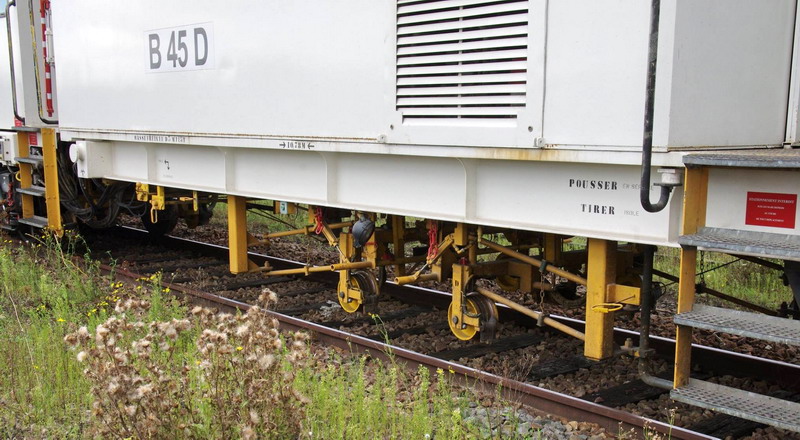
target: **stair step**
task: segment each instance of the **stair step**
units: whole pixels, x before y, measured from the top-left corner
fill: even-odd
[[[696,234],[681,236],[678,240],[679,244],[686,246],[694,246],[710,250],[736,254],[740,254],[796,260],[800,259],[800,236],[772,233],[756,232],[730,229],[703,227]]]
[[[733,167],[764,168],[793,169],[800,168],[800,149],[781,149],[744,150],[696,153],[685,155],[683,159],[684,164],[698,166]]]
[[[14,162],[32,165],[35,166],[41,166],[43,162],[43,158],[40,156],[30,156],[26,157],[16,157],[14,158]]]
[[[48,220],[46,217],[38,216],[34,216],[26,218],[20,218],[18,223],[29,225],[38,228],[44,228],[48,226]]]
[[[690,379],[688,385],[671,391],[670,396],[673,400],[713,410],[718,412],[796,432],[800,432],[800,404],[759,394],[694,379]]]
[[[29,195],[37,197],[43,197],[45,194],[45,188],[41,186],[34,185],[28,188],[21,188],[16,191],[19,193]]]
[[[774,342],[800,346],[800,321],[734,310],[695,304],[692,311],[678,314],[674,318],[675,324],[716,331]]]

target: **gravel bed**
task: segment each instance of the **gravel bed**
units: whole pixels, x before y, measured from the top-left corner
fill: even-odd
[[[579,340],[563,337],[549,337],[535,345],[502,353],[458,360],[465,365],[512,378],[525,378],[533,365],[546,361],[582,355],[583,345]],[[571,373],[543,379],[534,385],[578,397],[637,379],[637,359],[623,356]],[[750,339],[704,331],[696,331],[693,338],[696,343],[796,364],[800,362],[800,349]],[[621,409],[640,415],[688,428],[716,413],[672,401],[665,393],[658,398],[629,405]],[[318,265],[338,260],[338,253],[335,249],[289,240],[274,240],[267,254],[282,258]],[[429,353],[468,346],[475,343],[457,340],[448,329],[434,329],[422,334],[405,334],[393,340],[393,344],[415,351]],[[477,403],[463,414],[463,418],[477,421],[485,420],[486,435],[511,435],[509,420],[519,421],[523,418],[512,408],[495,408]],[[543,438],[579,440],[606,438],[607,433],[597,432],[591,428],[584,429],[576,422],[565,423],[528,415],[531,428],[541,430]],[[480,281],[481,285],[499,293],[514,301],[551,314],[583,319],[583,308],[568,309],[549,303],[540,304],[539,293],[503,292],[490,282]],[[652,317],[652,335],[674,338],[675,327],[672,321],[675,310],[675,294],[666,293],[659,301]],[[383,324],[386,332],[419,326],[420,322],[434,323],[446,322],[446,311],[425,312],[417,316]],[[180,226],[173,235],[227,245],[227,237],[214,228],[202,227],[192,231]],[[363,315],[345,313],[327,292],[324,297],[334,302],[328,308],[306,314],[306,318],[318,320],[359,320]],[[760,393],[771,392],[767,383],[724,376],[710,380]],[[746,439],[800,439],[800,435],[766,427],[757,431]],[[620,312],[614,323],[620,327],[638,331],[639,313]],[[523,328],[511,323],[499,323],[497,338],[541,330]],[[369,335],[377,333],[374,322],[363,322],[347,328],[354,332]],[[234,294],[246,301],[257,297],[261,289],[241,289]],[[281,309],[313,301],[294,298],[280,299]],[[444,291],[450,291],[450,283],[427,282],[423,286]],[[274,285],[276,292],[303,289],[291,283]],[[656,360],[655,371],[662,371],[672,366]],[[381,313],[385,313],[385,303],[381,303]],[[699,296],[698,302],[705,302],[704,296]]]

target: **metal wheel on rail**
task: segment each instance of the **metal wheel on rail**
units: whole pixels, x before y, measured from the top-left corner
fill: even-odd
[[[359,310],[363,306],[363,310],[367,312],[372,312],[378,301],[379,297],[379,288],[378,281],[369,271],[361,270],[351,271],[348,283],[348,289],[360,292],[361,300],[357,301],[347,296],[339,295],[338,300],[343,309],[349,313],[353,313]]]
[[[158,237],[168,234],[174,230],[178,222],[178,209],[173,205],[167,205],[165,209],[157,212],[157,222],[152,222],[151,215],[152,205],[148,209],[141,217],[144,228],[151,234]]]
[[[448,309],[448,324],[453,334],[460,340],[471,340],[479,331],[481,334],[481,341],[486,342],[491,341],[494,337],[497,323],[499,319],[499,313],[495,303],[488,298],[483,296],[476,292],[473,292],[466,295],[462,304],[465,314],[474,317],[478,317],[480,323],[479,327],[471,326],[465,326],[453,319],[460,315],[459,310],[454,309],[454,303],[451,303]]]

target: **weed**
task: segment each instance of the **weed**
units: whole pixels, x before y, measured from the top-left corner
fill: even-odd
[[[130,299],[118,304],[113,315],[97,326],[92,334],[85,326],[65,337],[65,341],[78,350],[77,359],[86,365],[84,372],[91,383],[93,425],[92,432],[102,437],[125,438],[133,436],[137,438],[191,436],[222,438],[283,438],[297,436],[301,425],[303,397],[292,388],[296,367],[302,365],[306,352],[305,336],[301,333],[294,334],[290,345],[285,347],[277,329],[278,322],[258,306],[252,306],[245,315],[220,314],[198,307],[192,310],[192,318],[148,321],[149,316],[169,314],[159,290],[151,294],[151,301]],[[275,300],[275,293],[268,292],[259,299],[263,305]]]

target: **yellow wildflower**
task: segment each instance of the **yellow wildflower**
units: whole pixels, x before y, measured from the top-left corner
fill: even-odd
[[[241,346],[237,346],[236,349],[238,351],[242,351],[243,349],[243,347]]]
[[[57,321],[58,322],[64,322],[66,321],[62,318],[58,318]]]

